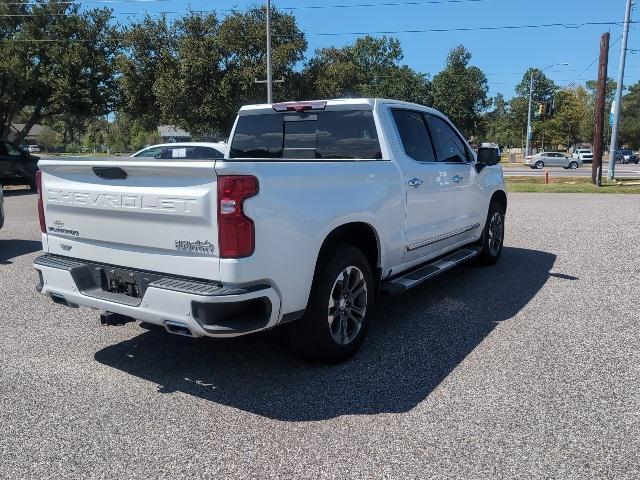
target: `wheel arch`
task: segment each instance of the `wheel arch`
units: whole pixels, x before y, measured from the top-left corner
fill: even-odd
[[[346,223],[336,227],[327,234],[322,243],[317,256],[314,272],[314,280],[318,272],[322,259],[332,252],[332,247],[339,245],[349,245],[359,249],[363,252],[369,261],[374,277],[376,283],[380,281],[381,249],[380,238],[375,228],[370,223],[359,221],[355,221]]]
[[[506,214],[507,208],[507,196],[505,191],[503,190],[496,190],[493,194],[491,198],[490,203],[495,201],[496,202],[500,204],[503,208],[503,209]]]

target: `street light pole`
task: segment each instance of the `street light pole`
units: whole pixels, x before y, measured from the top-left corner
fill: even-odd
[[[614,117],[611,136],[609,156],[608,177],[609,181],[613,180],[615,172],[615,153],[617,146],[617,138],[619,126],[619,122],[621,99],[623,85],[626,56],[628,35],[631,11],[632,0],[627,0],[626,6],[620,57],[617,84],[614,107]]]
[[[267,45],[266,49],[267,61],[267,103],[273,103],[272,80],[271,45],[271,0],[267,0],[266,15],[266,27],[267,31],[266,33]]]
[[[534,77],[535,71],[532,69],[530,76],[530,82],[529,101],[528,105],[527,128],[527,136],[526,143],[525,156],[530,155],[531,140],[532,134],[531,118],[532,110],[532,99],[534,83]],[[569,64],[565,62],[549,65],[538,72],[541,74],[546,70],[553,67],[558,66],[566,66]]]

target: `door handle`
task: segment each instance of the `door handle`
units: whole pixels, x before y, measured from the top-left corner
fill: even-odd
[[[416,188],[423,184],[423,180],[414,177],[408,181],[408,185],[412,187]]]
[[[462,181],[463,177],[459,175],[454,175],[456,176],[452,177],[452,181],[455,183],[460,183]]]

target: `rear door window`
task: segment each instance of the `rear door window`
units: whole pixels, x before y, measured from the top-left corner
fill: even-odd
[[[240,116],[230,148],[230,158],[248,158],[299,159],[303,160],[314,159],[382,159],[381,151],[372,111],[366,110],[346,110],[344,111],[325,111],[310,113],[274,113]]]
[[[393,109],[392,114],[406,155],[419,162],[435,162],[435,157],[433,147],[424,116],[421,112],[397,109]]]

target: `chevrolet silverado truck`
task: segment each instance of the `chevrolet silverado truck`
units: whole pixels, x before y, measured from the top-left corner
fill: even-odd
[[[399,294],[464,261],[495,264],[502,251],[507,200],[503,176],[495,149],[479,149],[476,155],[456,128],[443,114],[424,106],[385,99],[347,99],[243,106],[232,129],[226,158],[191,160],[145,158],[40,160],[38,178],[38,208],[44,254],[35,260],[38,290],[60,305],[90,307],[100,311],[103,324],[137,320],[163,326],[170,333],[195,337],[232,337],[281,326],[292,344],[302,354],[326,362],[342,361],[359,349],[368,328],[374,301],[380,293]]]

